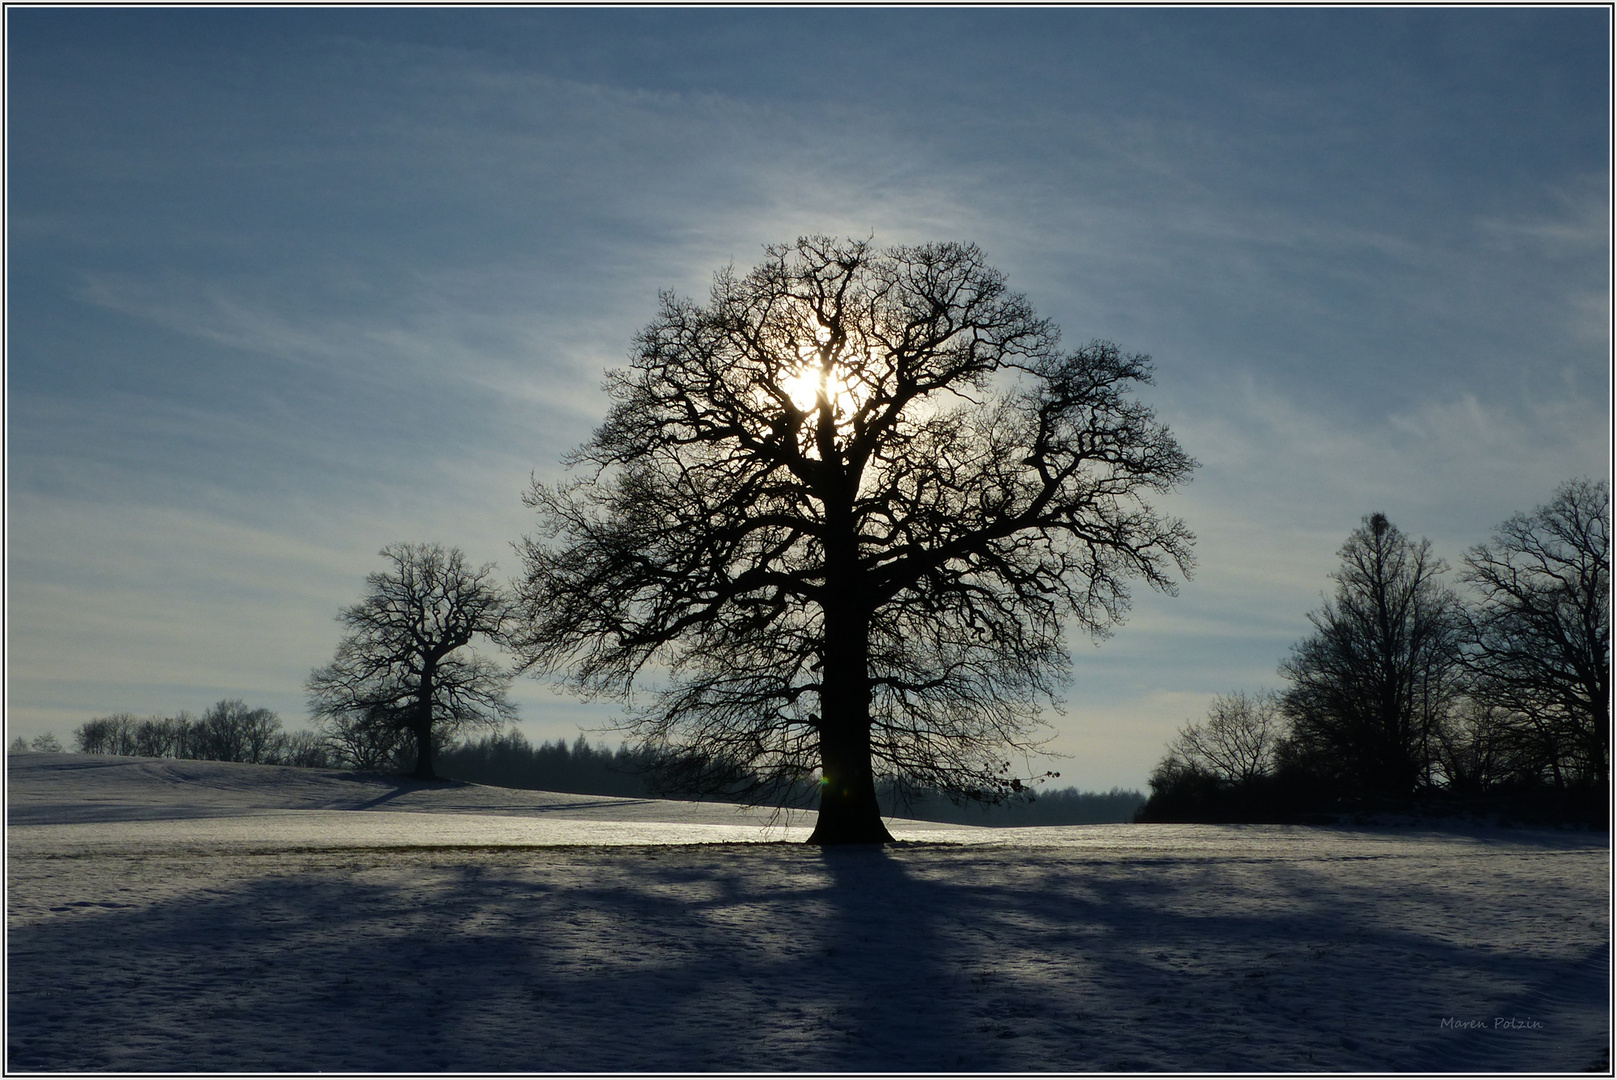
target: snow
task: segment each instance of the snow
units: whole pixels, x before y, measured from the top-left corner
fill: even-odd
[[[1547,831],[1113,825],[1002,829],[891,822],[900,845],[830,852],[800,844],[813,818],[724,806],[405,783],[332,771],[76,755],[10,754],[7,772],[7,1071],[1561,1071],[1608,1067],[1610,1029],[1610,859],[1607,834]]]

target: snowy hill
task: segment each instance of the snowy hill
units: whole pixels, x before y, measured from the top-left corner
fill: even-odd
[[[53,825],[266,817],[288,812],[350,812],[523,817],[536,820],[763,828],[779,823],[771,812],[725,804],[591,796],[498,788],[460,782],[422,783],[378,774],[204,761],[95,755],[30,753],[7,755],[8,817],[12,825]],[[431,830],[433,823],[417,819],[408,827]],[[348,819],[352,828],[364,828],[363,819]],[[798,812],[791,823],[801,825],[805,815]]]
[[[958,1071],[1539,1071],[1605,1068],[1609,1035],[1609,854],[1604,834],[1123,825],[1011,830],[895,823],[906,845],[843,852],[761,841],[802,838],[812,821],[726,806],[409,783],[342,772],[165,760],[26,754],[7,756],[8,1070],[214,1071],[889,1070]]]

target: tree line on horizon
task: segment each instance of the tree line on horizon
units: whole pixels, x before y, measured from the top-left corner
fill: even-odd
[[[1610,492],[1607,483],[1578,479],[1562,484],[1548,504],[1503,522],[1490,540],[1465,552],[1457,591],[1442,580],[1448,569],[1426,540],[1411,540],[1380,513],[1368,515],[1341,548],[1335,595],[1308,616],[1313,629],[1279,665],[1288,687],[1218,696],[1203,721],[1183,727],[1150,777],[1151,794],[1141,821],[1289,821],[1348,811],[1407,810],[1492,814],[1527,820],[1605,823],[1610,749]]]
[[[127,712],[91,719],[74,730],[74,740],[78,753],[201,760],[306,767],[328,767],[340,761],[323,732],[304,730],[285,731],[278,715],[267,708],[250,708],[240,699],[224,699],[211,706],[199,717],[182,710],[176,717],[138,716]]]
[[[680,798],[680,791],[661,782],[652,757],[623,744],[615,750],[592,745],[581,735],[570,745],[561,740],[534,745],[515,730],[457,744],[440,751],[439,764],[445,773],[458,779],[504,787],[642,798]],[[1141,792],[1116,788],[1106,792],[1083,792],[1073,788],[1044,790],[1023,800],[995,805],[956,805],[940,792],[902,791],[889,784],[877,789],[883,815],[949,823],[1002,826],[1117,823],[1131,821],[1147,799]],[[805,785],[787,805],[811,806],[813,786]]]
[[[73,732],[78,753],[218,761],[316,768],[374,768],[399,773],[407,769],[411,749],[406,742],[392,747],[391,756],[372,747],[358,750],[328,730],[283,731],[277,714],[235,699],[221,701],[197,718],[183,712],[172,718],[118,714],[89,720]],[[498,787],[632,798],[679,797],[658,785],[645,756],[625,746],[592,745],[585,736],[534,743],[515,730],[451,743],[439,750],[439,768],[452,779]],[[1034,799],[996,806],[957,806],[938,793],[899,792],[888,786],[879,792],[885,815],[951,823],[1002,826],[1092,824],[1131,821],[1146,801],[1144,793],[1119,788],[1095,793],[1069,788],[1043,791]],[[40,736],[30,744],[18,737],[11,751],[61,752],[64,748],[54,736]]]

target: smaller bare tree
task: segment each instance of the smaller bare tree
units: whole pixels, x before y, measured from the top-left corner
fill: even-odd
[[[309,684],[311,714],[342,739],[384,743],[406,731],[416,742],[416,779],[436,779],[433,765],[434,741],[472,724],[499,730],[516,715],[505,696],[510,670],[468,648],[476,638],[502,644],[511,606],[504,589],[492,580],[492,564],[470,570],[461,551],[434,545],[395,544],[379,553],[392,563],[391,570],[368,575],[366,597],[337,616],[351,632],[341,640],[332,663],[311,673]]]
[[[1214,698],[1205,722],[1186,724],[1169,748],[1169,756],[1177,762],[1222,780],[1245,783],[1270,774],[1274,769],[1276,748],[1283,729],[1278,695],[1271,691],[1252,693],[1238,692]]]
[[[1434,780],[1436,735],[1462,688],[1458,651],[1462,615],[1458,599],[1440,580],[1446,568],[1426,540],[1411,541],[1380,512],[1366,516],[1341,549],[1336,595],[1308,617],[1316,632],[1296,644],[1279,671],[1293,683],[1281,700],[1290,725],[1290,750],[1323,766],[1357,791],[1405,797]]]
[[[274,711],[264,708],[249,708],[242,699],[223,699],[206,710],[200,720],[191,726],[192,756],[202,759],[246,763],[262,763],[267,761],[282,723]],[[155,732],[168,725],[168,720],[149,725]],[[138,732],[136,741],[144,741]]]
[[[354,713],[328,717],[321,725],[322,739],[330,754],[343,766],[365,771],[392,771],[402,768],[414,741],[409,731],[374,722],[363,714]]]
[[[42,752],[59,753],[64,751],[64,747],[53,731],[35,737],[29,744],[32,752]]]
[[[151,718],[140,723],[135,732],[136,754],[143,757],[180,757],[191,719],[187,717],[178,721],[173,718]]]
[[[1543,770],[1543,761],[1550,752],[1541,733],[1521,714],[1473,697],[1462,698],[1437,730],[1437,762],[1445,785],[1452,791],[1463,794],[1485,793],[1502,785],[1537,781]]]
[[[124,756],[135,756],[139,754],[138,738],[137,733],[141,720],[132,714],[119,713],[105,717],[95,718],[86,722],[75,729],[74,734],[78,752],[88,754],[100,754]]]
[[[306,768],[328,768],[335,764],[331,748],[326,739],[318,732],[310,730],[298,730],[285,733],[278,738],[271,763]]]

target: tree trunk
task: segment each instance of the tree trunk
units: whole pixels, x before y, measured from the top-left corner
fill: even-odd
[[[435,690],[436,666],[442,652],[433,649],[424,658],[423,668],[416,692],[415,721],[413,727],[417,748],[417,761],[413,776],[417,780],[438,780],[433,768],[432,707]]]
[[[870,742],[870,690],[867,664],[868,648],[868,619],[859,605],[860,592],[851,588],[829,591],[838,599],[825,605],[825,640],[822,650],[820,706],[821,796],[817,823],[808,843],[824,845],[887,843],[893,840],[883,822],[875,791]]]
[[[1597,790],[1605,790],[1610,770],[1610,750],[1609,746],[1610,714],[1609,697],[1606,688],[1610,680],[1601,680],[1595,689],[1597,696],[1592,698],[1593,710],[1593,723],[1586,726],[1583,732],[1586,753],[1593,776],[1593,787]]]
[[[868,720],[861,730],[850,730],[847,726],[835,731],[822,725],[820,741],[822,766],[821,794],[817,824],[807,843],[820,845],[875,844],[892,842],[893,838],[885,827],[876,796],[870,758]]]
[[[413,730],[417,746],[417,762],[412,777],[417,780],[439,780],[433,768],[433,744],[431,722],[424,724],[418,723]]]

